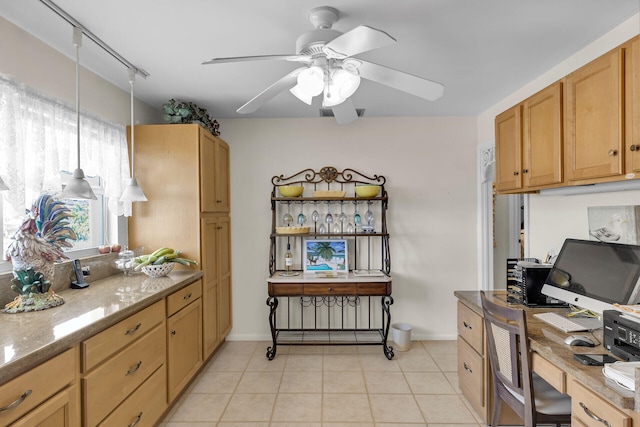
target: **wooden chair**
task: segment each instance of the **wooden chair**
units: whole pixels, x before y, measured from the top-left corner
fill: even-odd
[[[486,297],[485,293],[481,292],[487,343],[494,385],[493,412],[491,427],[497,427],[500,415],[501,403],[505,402],[523,419],[525,427],[533,427],[539,424],[570,424],[571,416],[571,400],[569,396],[558,391],[531,370],[531,354],[527,332],[526,316],[524,310],[511,308],[491,302]]]

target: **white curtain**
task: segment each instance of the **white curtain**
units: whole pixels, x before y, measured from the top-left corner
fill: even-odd
[[[25,211],[39,195],[45,193],[56,194],[61,191],[60,171],[72,172],[77,166],[77,132],[75,108],[39,93],[8,77],[0,75],[0,175],[10,189],[0,194],[4,197],[4,234],[13,233],[23,218]],[[117,215],[131,214],[131,203],[123,204],[118,200],[129,177],[129,162],[125,127],[85,114],[81,114],[80,127],[81,166],[86,176],[99,176],[103,181],[110,212]]]

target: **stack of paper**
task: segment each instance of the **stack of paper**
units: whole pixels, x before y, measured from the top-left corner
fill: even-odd
[[[604,364],[603,372],[604,376],[614,381],[622,387],[632,391],[635,391],[635,369],[640,367],[640,362],[617,362],[613,363]]]

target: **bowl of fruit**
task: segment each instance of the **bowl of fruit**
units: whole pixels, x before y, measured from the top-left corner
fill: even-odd
[[[134,258],[135,266],[135,270],[144,272],[148,276],[154,278],[167,276],[174,268],[176,264],[181,264],[187,266],[197,265],[196,261],[182,257],[180,256],[182,251],[166,247],[162,247],[150,254],[141,256]]]

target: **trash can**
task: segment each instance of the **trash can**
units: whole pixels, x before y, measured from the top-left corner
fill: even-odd
[[[392,338],[395,345],[393,347],[394,350],[403,351],[408,351],[411,346],[411,332],[412,328],[410,324],[404,323],[396,323],[391,325],[392,333]]]

